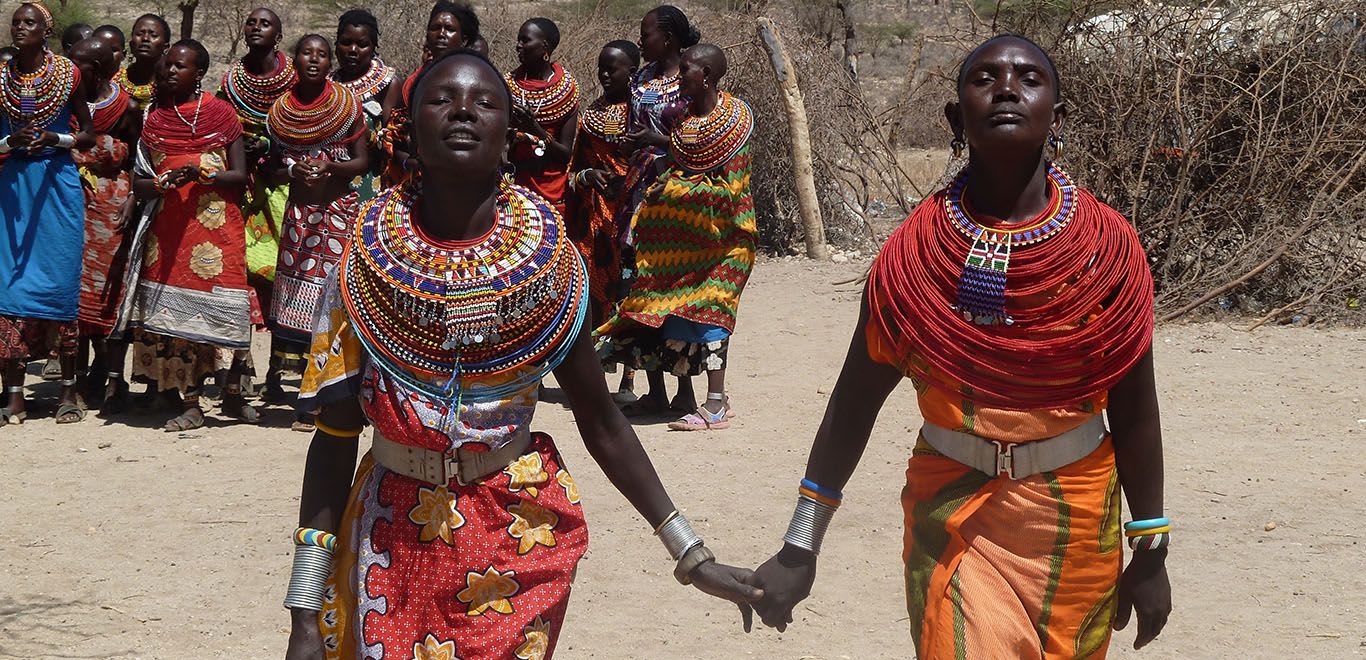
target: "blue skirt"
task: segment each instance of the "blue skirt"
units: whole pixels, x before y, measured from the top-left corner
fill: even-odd
[[[84,197],[78,170],[68,150],[57,150],[45,155],[30,156],[22,152],[11,153],[0,168],[0,316],[74,322],[77,318],[84,237]]]

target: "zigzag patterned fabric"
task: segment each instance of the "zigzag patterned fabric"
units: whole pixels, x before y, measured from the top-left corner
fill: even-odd
[[[747,143],[727,163],[706,172],[689,174],[676,167],[666,171],[656,185],[657,195],[648,195],[633,220],[638,275],[617,313],[598,332],[608,336],[630,325],[627,319],[658,329],[670,315],[695,322],[717,326],[733,332],[740,296],[755,261],[757,229],[750,187],[752,158]]]

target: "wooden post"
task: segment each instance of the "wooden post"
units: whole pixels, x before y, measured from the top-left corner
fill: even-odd
[[[757,21],[758,35],[767,53],[780,89],[788,125],[792,151],[792,157],[799,212],[804,230],[807,258],[823,260],[829,257],[814,180],[814,174],[808,122],[802,93],[799,87],[795,69],[784,50],[778,30],[771,20],[760,16]]]

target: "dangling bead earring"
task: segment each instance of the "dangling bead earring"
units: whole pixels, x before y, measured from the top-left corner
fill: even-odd
[[[950,147],[954,158],[960,158],[963,156],[966,146],[966,144],[961,137],[955,136],[950,143]]]
[[[1063,154],[1063,150],[1065,139],[1063,135],[1059,134],[1055,135],[1050,135],[1049,142],[1052,152],[1052,160],[1060,160]]]

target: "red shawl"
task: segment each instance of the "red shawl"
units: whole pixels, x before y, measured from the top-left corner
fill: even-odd
[[[894,346],[904,372],[938,388],[963,392],[965,398],[984,406],[1013,410],[1053,409],[1077,404],[1112,388],[1150,348],[1153,325],[1153,282],[1138,235],[1126,219],[1078,187],[1075,215],[1060,233],[1041,243],[1016,248],[1010,259],[1005,305],[1014,321],[1011,325],[979,325],[967,320],[955,308],[960,278],[972,241],[956,230],[945,206],[946,190],[923,201],[887,241],[872,268],[867,285],[869,323]]]
[[[207,93],[201,93],[199,100],[188,102],[178,107],[164,107],[157,105],[147,114],[142,133],[142,139],[150,149],[169,155],[203,153],[229,145],[242,135],[243,129],[234,107],[228,102]],[[194,119],[197,103],[202,103],[199,108],[197,124]]]

